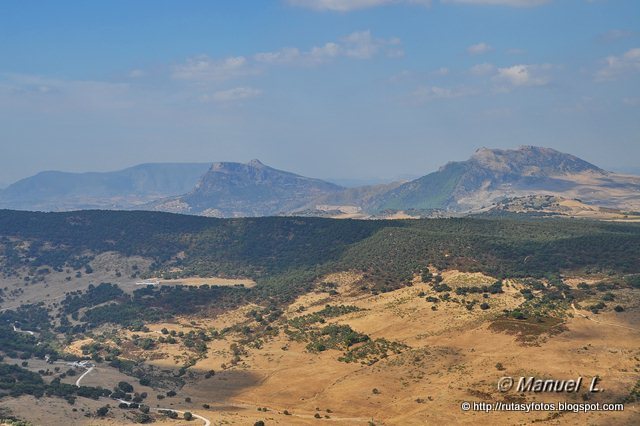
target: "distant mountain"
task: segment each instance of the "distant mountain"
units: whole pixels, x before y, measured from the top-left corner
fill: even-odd
[[[444,210],[462,212],[480,209],[504,198],[541,194],[557,195],[609,207],[637,208],[640,204],[640,178],[610,173],[577,157],[548,148],[525,146],[514,150],[480,149],[467,161],[448,163],[437,171],[402,185],[381,195],[371,202],[368,208],[374,211],[397,210]]]
[[[287,213],[303,207],[316,198],[329,194],[341,192],[344,188],[321,180],[301,176],[269,167],[255,159],[246,164],[227,162],[214,163],[191,192],[181,196],[159,201],[146,206],[155,210],[221,217],[264,216]]]
[[[437,171],[411,181],[346,188],[336,184],[275,169],[255,160],[245,164],[229,162],[186,164],[144,164],[116,172],[104,173],[79,173],[45,172],[18,182],[0,191],[0,208],[59,211],[79,209],[141,209],[219,217],[293,215],[350,218],[396,218],[422,216],[436,217],[486,212],[503,200],[534,196],[553,196],[587,205],[619,210],[621,215],[640,211],[640,177],[609,172],[577,157],[548,148],[525,146],[516,149],[478,149],[468,160],[448,163]],[[491,214],[513,213],[521,210],[520,204],[527,206],[532,203],[518,201],[511,210],[500,207]],[[560,210],[545,213],[567,213],[567,202],[562,201]],[[582,212],[591,211],[580,206]]]
[[[122,170],[111,172],[98,172],[76,173],[48,171],[21,180],[0,191],[0,208],[52,211],[98,208],[131,208],[158,199],[190,191],[210,166],[210,163],[158,163],[156,164],[143,164]]]

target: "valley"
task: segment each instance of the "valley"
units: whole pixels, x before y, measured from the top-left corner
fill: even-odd
[[[496,424],[578,422],[627,425],[640,415],[637,406],[640,325],[639,282],[640,229],[637,224],[564,219],[434,219],[399,221],[359,221],[307,218],[217,219],[147,212],[32,213],[4,211],[0,213],[3,276],[0,283],[0,338],[12,345],[2,346],[0,367],[19,369],[9,375],[34,374],[31,387],[0,384],[2,417],[13,416],[35,424],[111,424],[134,423],[183,424],[186,411],[195,417],[188,424],[314,424],[420,424],[443,420],[461,425],[488,421]],[[598,376],[606,392],[567,394],[499,393],[495,384],[504,375],[566,378]],[[465,412],[459,408],[464,401],[625,403],[624,412]],[[58,363],[88,360],[93,368],[67,367]],[[138,285],[139,281],[160,281],[157,285]]]

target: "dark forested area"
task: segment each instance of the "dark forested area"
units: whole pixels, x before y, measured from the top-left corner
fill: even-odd
[[[62,213],[41,213],[0,210],[0,252],[4,274],[9,274],[19,266],[62,268],[66,266],[83,267],[97,254],[108,251],[151,258],[153,262],[151,274],[159,274],[169,278],[180,276],[243,276],[255,279],[259,286],[247,293],[252,297],[290,298],[306,290],[318,275],[335,270],[359,270],[366,273],[376,290],[395,289],[430,264],[442,269],[455,268],[466,271],[479,271],[499,277],[545,276],[567,270],[631,273],[640,272],[640,225],[580,220],[513,218],[491,219],[467,218],[390,221],[367,221],[288,217],[220,219],[152,212],[86,211]],[[67,302],[71,305],[82,303],[81,299]],[[112,297],[103,295],[96,296],[103,301]]]

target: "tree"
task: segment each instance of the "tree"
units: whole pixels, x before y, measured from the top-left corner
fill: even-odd
[[[118,389],[119,389],[124,392],[127,393],[133,392],[134,388],[131,384],[125,381],[120,381],[118,384]]]
[[[193,417],[192,413],[187,411],[188,412],[185,412],[183,416],[185,420],[190,421],[194,418]]]
[[[104,417],[109,411],[109,407],[107,406],[102,406],[104,407],[100,407],[96,412],[96,415],[100,417]]]

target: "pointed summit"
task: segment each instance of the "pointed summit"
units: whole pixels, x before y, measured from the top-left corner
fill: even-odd
[[[254,159],[245,164],[229,162],[215,163],[208,172],[204,174],[193,191],[182,196],[165,200],[158,209],[199,214],[211,216],[231,217],[276,215],[282,212],[289,212],[304,206],[316,197],[339,192],[344,188],[318,179],[309,178],[269,167],[258,160]]]
[[[251,159],[253,160],[249,161],[248,165],[252,167],[265,167],[265,166],[260,160],[256,159]]]

